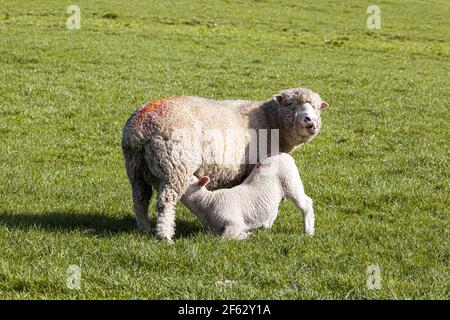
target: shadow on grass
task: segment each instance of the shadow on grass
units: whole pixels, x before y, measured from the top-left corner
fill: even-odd
[[[79,231],[88,234],[99,236],[109,236],[122,233],[138,233],[136,226],[135,218],[131,216],[125,216],[117,217],[102,213],[88,213],[66,212],[53,211],[55,212],[31,213],[0,213],[0,226],[25,230],[34,229],[38,229],[51,231],[68,232]],[[203,230],[202,226],[194,221],[190,221],[181,219],[177,219],[176,224],[176,231],[175,238],[190,237]],[[156,218],[151,218],[151,225],[155,227]],[[154,239],[154,232],[148,236]]]

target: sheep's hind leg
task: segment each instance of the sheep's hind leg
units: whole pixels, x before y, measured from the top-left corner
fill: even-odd
[[[152,194],[152,188],[150,184],[148,184],[145,178],[146,170],[145,164],[141,155],[135,152],[125,149],[124,148],[124,153],[126,165],[126,170],[132,190],[133,207],[136,217],[136,221],[138,230],[146,232],[151,232],[151,226],[148,217],[148,209]]]
[[[135,182],[132,186],[132,194],[134,206],[134,210],[136,215],[136,221],[138,230],[148,233],[151,231],[151,227],[148,216],[148,211],[150,200],[152,195],[152,191],[151,186],[141,182]]]
[[[158,214],[156,228],[156,235],[157,239],[162,240],[168,242],[172,242],[172,238],[175,232],[175,208],[177,203],[185,191],[187,183],[180,184],[164,182],[161,182],[159,188],[158,192],[157,205],[157,212]],[[188,181],[186,178],[186,182]]]

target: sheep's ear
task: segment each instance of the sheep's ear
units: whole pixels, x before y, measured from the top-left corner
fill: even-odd
[[[281,94],[276,94],[278,95],[273,96],[273,100],[279,105],[283,105],[285,101],[286,97]]]
[[[329,106],[330,105],[326,102],[322,101],[320,106],[320,110],[323,110],[328,108]]]
[[[198,182],[198,185],[204,187],[202,186],[206,186],[210,181],[211,180],[207,177],[205,176],[201,178],[200,178]]]

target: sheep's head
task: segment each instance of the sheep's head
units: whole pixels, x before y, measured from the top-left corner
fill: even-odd
[[[328,103],[322,101],[318,94],[306,88],[295,88],[282,91],[273,97],[279,109],[280,130],[286,131],[282,133],[285,139],[289,140],[289,144],[295,146],[308,141],[315,137],[319,132],[321,128],[321,111],[329,107]]]

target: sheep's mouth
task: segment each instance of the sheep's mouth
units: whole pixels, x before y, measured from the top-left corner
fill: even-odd
[[[309,124],[305,126],[305,130],[311,135],[315,134],[317,131],[317,127],[313,124]]]

